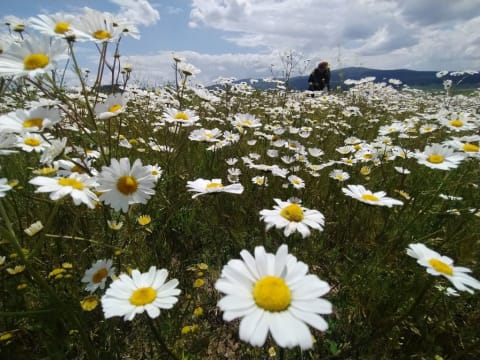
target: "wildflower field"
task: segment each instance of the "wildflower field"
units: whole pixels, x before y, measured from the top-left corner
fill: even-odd
[[[181,57],[172,57],[173,82],[153,89],[130,81],[135,69],[123,63],[118,51],[121,37],[138,35],[136,29],[123,19],[87,9],[83,20],[69,15],[41,16],[30,22],[31,28],[11,24],[12,34],[1,38],[0,71],[0,358],[9,359],[469,359],[480,358],[480,261],[480,91],[456,95],[454,77],[445,72],[445,92],[423,92],[393,81],[378,83],[373,79],[347,80],[345,89],[324,93],[292,91],[277,79],[272,90],[257,90],[249,83],[238,83],[229,78],[218,79],[216,86],[206,87],[195,82],[196,68]],[[74,53],[79,42],[87,42],[100,51],[97,72],[85,72]],[[65,70],[76,75],[76,86],[63,84]]]

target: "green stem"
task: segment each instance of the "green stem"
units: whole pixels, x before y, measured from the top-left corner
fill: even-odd
[[[161,334],[155,323],[155,321],[147,315],[148,323],[153,333],[158,344],[163,351],[164,352],[168,355],[168,359],[178,360],[178,358],[166,345],[164,341],[161,336]]]
[[[35,271],[33,265],[25,255],[8,216],[2,201],[0,200],[0,214],[5,224],[11,241],[10,242],[18,255],[21,261],[26,267],[28,274],[32,277],[32,281],[40,286],[44,290],[45,290],[53,301],[55,305],[62,313],[65,312],[68,316],[79,329],[79,332],[86,351],[88,353],[89,359],[98,359],[94,351],[93,352],[93,347],[86,331],[82,331],[82,322],[67,304],[63,303],[57,295],[41,275]]]

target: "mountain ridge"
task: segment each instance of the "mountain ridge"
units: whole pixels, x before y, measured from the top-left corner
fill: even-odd
[[[399,69],[386,70],[361,67],[345,67],[347,68],[336,69],[331,71],[331,82],[330,80],[331,89],[335,89],[339,86],[344,89],[349,87],[343,82],[348,79],[357,80],[368,77],[375,77],[374,82],[386,82],[390,79],[400,80],[402,84],[410,87],[423,89],[436,90],[443,89],[443,81],[448,79],[452,80],[453,86],[459,89],[475,89],[480,88],[480,73],[470,75],[465,73],[464,75],[458,76],[447,75],[439,78],[436,75],[439,71],[427,71],[421,70]],[[309,75],[303,75],[290,78],[289,83],[289,88],[295,90],[308,90],[308,79]],[[253,86],[259,89],[265,89],[274,88],[276,84],[263,80],[258,80]],[[249,82],[251,79],[244,79],[237,82]]]

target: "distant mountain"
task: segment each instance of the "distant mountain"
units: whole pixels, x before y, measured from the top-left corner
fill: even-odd
[[[348,88],[343,82],[348,79],[357,80],[368,77],[375,77],[375,82],[388,82],[389,79],[395,79],[399,80],[404,84],[414,88],[426,89],[431,90],[443,89],[443,81],[449,78],[458,89],[473,89],[480,88],[480,74],[456,76],[452,76],[448,75],[441,78],[436,77],[437,71],[419,71],[403,69],[387,70],[383,70],[358,67],[348,67],[346,68],[332,70],[331,75],[331,88],[334,89],[340,86],[343,88]],[[290,80],[290,88],[297,90],[308,90],[308,75],[293,77]],[[263,89],[272,88],[276,86],[274,84],[260,80],[253,87]],[[455,84],[462,80],[459,85],[455,85]]]

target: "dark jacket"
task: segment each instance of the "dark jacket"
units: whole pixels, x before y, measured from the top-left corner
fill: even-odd
[[[321,69],[317,67],[310,75],[308,80],[309,84],[309,90],[314,91],[323,90],[326,86],[328,91],[330,91],[330,70],[329,68],[323,69]]]

